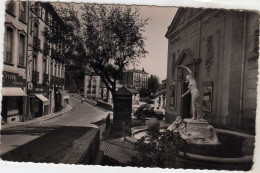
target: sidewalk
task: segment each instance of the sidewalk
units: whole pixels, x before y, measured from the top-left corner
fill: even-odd
[[[60,111],[62,112],[58,112],[47,115],[37,118],[27,121],[23,122],[19,122],[11,124],[2,124],[0,127],[2,128],[0,128],[1,130],[15,127],[23,126],[32,124],[37,123],[39,122],[48,120],[56,117],[68,112],[72,110],[72,107],[70,105],[66,105],[68,106]]]

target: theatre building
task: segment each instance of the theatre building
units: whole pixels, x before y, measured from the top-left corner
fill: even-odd
[[[22,121],[26,114],[25,110],[26,96],[26,71],[27,41],[27,29],[28,23],[26,10],[29,8],[27,2],[14,1],[7,3],[6,8],[5,19],[5,29],[4,44],[3,63],[2,88],[2,110],[1,114],[2,118],[2,122],[12,123],[15,122]]]
[[[205,119],[214,126],[235,129],[245,131],[249,133],[254,133],[256,110],[257,83],[259,32],[259,14],[252,12],[242,12],[230,10],[228,11],[218,10],[183,8],[179,8],[168,29],[166,36],[168,40],[168,56],[166,102],[166,121],[170,123],[174,121],[177,115],[187,118],[191,118],[191,96],[190,94],[181,99],[181,95],[188,90],[188,84],[184,82],[187,74],[186,70],[180,67],[184,65],[191,69],[195,77],[200,93],[200,101],[203,117]]]

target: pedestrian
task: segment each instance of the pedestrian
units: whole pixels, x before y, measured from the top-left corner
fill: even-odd
[[[84,102],[84,98],[82,96],[81,101],[82,104]]]

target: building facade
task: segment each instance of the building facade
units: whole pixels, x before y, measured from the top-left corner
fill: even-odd
[[[123,83],[126,84],[127,87],[132,88],[138,89],[138,90],[142,88],[147,88],[148,86],[148,74],[144,69],[140,70],[133,69],[131,70],[130,70],[123,72]]]
[[[101,85],[101,80],[100,76],[93,72],[89,72],[91,73],[85,75],[84,90],[84,97],[88,99],[90,99],[96,101],[100,98],[100,90],[102,83]]]
[[[50,3],[30,2],[29,18],[30,24],[28,30],[29,34],[28,45],[28,59],[27,70],[28,94],[29,98],[28,103],[28,113],[33,118],[59,111],[64,105],[64,98],[67,97],[66,92],[64,92],[64,88],[65,68],[64,63],[61,59],[59,51],[60,49],[59,45],[53,43],[49,43],[44,37],[43,33],[46,27],[50,27],[52,25],[58,25],[62,26],[63,23],[59,17]]]
[[[52,113],[59,110],[65,105],[64,100],[68,96],[63,89],[64,87],[65,67],[60,58],[60,54],[57,53],[59,49],[57,45],[48,43],[43,34],[45,27],[48,27],[54,23],[62,24],[61,20],[50,3],[46,3],[22,1],[9,1],[6,5],[5,38],[4,55],[3,88],[2,121],[10,123],[10,122],[25,121]]]
[[[6,4],[5,23],[4,49],[3,63],[3,72],[2,95],[2,113],[1,111],[2,118],[2,122],[8,122],[8,123],[21,121],[25,119],[26,111],[26,67],[27,47],[27,43],[28,35],[27,31],[29,23],[28,18],[28,3],[19,1],[12,1]]]
[[[166,89],[162,89],[164,90],[161,90],[156,93],[151,95],[151,100],[152,98],[154,110],[159,110],[164,112],[165,111],[166,103]]]
[[[166,111],[166,122],[172,122],[178,114],[184,118],[191,117],[191,98],[190,94],[181,99],[181,95],[188,90],[185,78],[187,74],[186,70],[180,67],[184,65],[191,69],[195,77],[200,93],[200,101],[202,108],[203,118],[208,120],[212,124],[254,133],[256,110],[256,95],[258,60],[259,24],[259,14],[252,12],[247,12],[215,10],[189,9],[179,8],[166,34],[168,41],[168,63],[167,72]]]

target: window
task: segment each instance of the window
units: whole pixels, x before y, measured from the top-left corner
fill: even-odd
[[[45,21],[48,25],[49,21],[49,15],[48,11],[45,11]]]
[[[12,29],[8,27],[7,26],[6,39],[6,49],[5,62],[10,63],[12,63],[12,59],[13,45],[13,29]]]
[[[47,59],[45,57],[43,60],[43,73],[46,74],[47,74]]]
[[[38,15],[40,15],[41,8],[40,10],[41,6],[40,8],[40,3],[39,2],[35,2],[34,7],[34,12]]]
[[[26,2],[24,1],[19,1],[19,19],[25,22],[26,22]]]
[[[57,65],[55,63],[54,68],[54,76],[56,76],[57,69]]]
[[[37,71],[37,55],[34,55],[33,58],[33,70],[36,71]]]
[[[51,67],[50,65],[51,71],[51,75],[53,75],[53,63],[51,61]]]
[[[14,0],[10,0],[7,4],[6,9],[8,12],[14,15],[15,15],[15,1]]]
[[[19,56],[18,65],[24,67],[25,65],[25,36],[21,34],[20,33],[19,46]]]
[[[34,38],[38,38],[38,24],[36,23],[34,23],[33,36]]]

